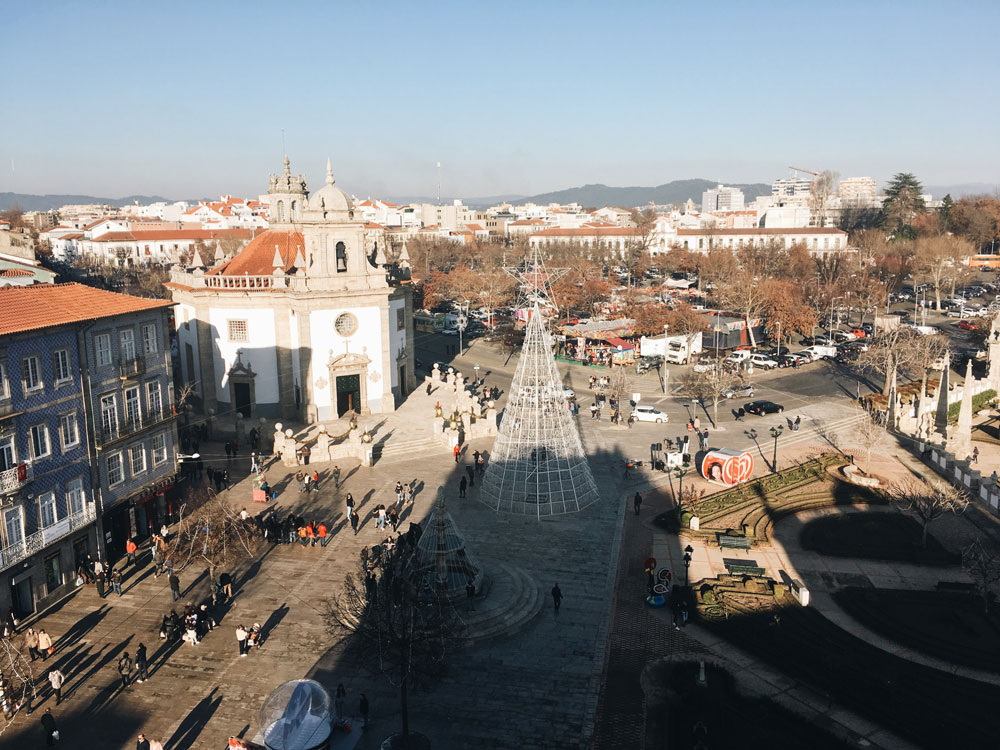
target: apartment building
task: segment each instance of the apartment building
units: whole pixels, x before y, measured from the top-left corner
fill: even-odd
[[[72,590],[78,560],[87,553],[113,561],[122,555],[127,538],[142,540],[162,523],[175,518],[176,432],[169,386],[172,377],[167,321],[172,302],[137,298],[73,284],[0,289],[0,566],[0,611],[9,607],[22,618]]]

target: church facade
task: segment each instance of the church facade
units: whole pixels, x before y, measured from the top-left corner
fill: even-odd
[[[310,196],[303,175],[293,175],[286,156],[283,173],[269,177],[270,226],[232,258],[208,269],[195,257],[192,269],[173,271],[169,285],[175,302],[179,371],[203,409],[224,417],[237,412],[249,420],[264,417],[315,423],[354,414],[363,415],[391,412],[415,386],[412,299],[408,284],[391,280],[381,230],[368,228],[348,195],[336,187],[329,162],[325,186]]]

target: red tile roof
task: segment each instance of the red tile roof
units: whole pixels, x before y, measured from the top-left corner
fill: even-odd
[[[54,285],[46,284],[23,287],[12,287],[0,288],[0,335],[29,331],[150,310],[168,308],[175,303],[165,300],[140,298],[97,289],[76,283]]]
[[[95,238],[94,242],[154,241],[159,240],[199,240],[220,239],[230,237],[240,239],[251,239],[253,230],[245,229],[223,229],[219,230],[191,229],[176,229],[174,230],[137,230],[129,232],[110,232]]]
[[[0,277],[28,277],[34,275],[30,270],[10,268],[0,271]]]
[[[575,236],[636,236],[639,232],[638,228],[632,227],[602,226],[596,227],[569,228],[552,228],[539,231],[534,234],[533,237],[560,236],[570,237]]]
[[[478,224],[465,224],[465,228],[473,232],[479,232],[484,231],[483,227]]]
[[[246,275],[271,275],[274,271],[273,263],[276,246],[283,264],[282,269],[286,274],[295,270],[295,258],[300,249],[305,256],[305,245],[303,233],[292,230],[279,230],[271,229],[261,233],[231,260],[206,272],[210,275],[241,276]]]

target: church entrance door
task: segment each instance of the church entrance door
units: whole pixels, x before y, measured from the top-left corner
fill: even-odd
[[[356,374],[351,375],[336,376],[337,416],[341,417],[352,411],[357,414],[361,413],[360,375]]]
[[[252,415],[251,404],[251,393],[250,384],[245,382],[233,382],[234,410],[246,419],[250,419]]]

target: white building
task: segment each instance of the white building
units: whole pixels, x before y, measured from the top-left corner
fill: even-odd
[[[529,243],[532,248],[575,243],[585,247],[591,247],[600,246],[616,250],[623,253],[631,244],[639,239],[639,230],[635,227],[603,226],[585,226],[578,228],[552,228],[540,230],[530,235]]]
[[[350,197],[336,186],[328,163],[326,185],[310,197],[304,177],[292,175],[286,156],[283,174],[270,176],[270,229],[260,234],[234,258],[208,271],[173,271],[170,284],[175,302],[183,380],[193,383],[204,408],[221,415],[237,412],[248,418],[271,417],[312,423],[334,419],[353,412],[363,414],[390,412],[415,387],[411,293],[407,284],[390,284],[385,266],[384,236],[367,228]]]
[[[719,184],[716,188],[705,191],[702,196],[702,212],[709,213],[720,211],[741,211],[744,207],[744,194],[740,189]]]
[[[855,177],[851,178],[846,178],[840,181],[837,194],[843,201],[859,201],[868,202],[875,201],[878,193],[876,181],[872,178],[868,177]]]
[[[772,181],[772,195],[775,196],[802,198],[806,199],[811,195],[813,180],[802,178],[783,178]]]
[[[691,250],[706,253],[713,247],[736,249],[741,247],[762,246],[772,242],[777,243],[787,249],[797,245],[803,246],[813,255],[821,255],[849,250],[847,241],[848,235],[842,230],[831,227],[803,227],[797,228],[718,229],[714,228],[688,229],[676,229],[675,245]]]

